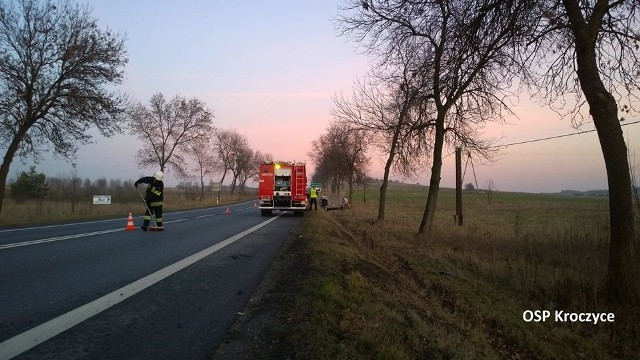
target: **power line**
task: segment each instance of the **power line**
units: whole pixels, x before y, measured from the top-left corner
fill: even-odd
[[[581,131],[579,132],[560,135],[524,141],[498,145],[492,146],[490,148],[498,148],[524,144],[543,141],[572,136],[579,135],[596,131],[596,128],[591,130]],[[620,124],[624,126],[640,123],[640,120],[629,123]]]
[[[511,146],[520,145],[530,143],[545,141],[560,138],[578,135],[594,132],[598,129],[593,129],[572,133],[559,135],[542,138],[536,139],[517,142],[512,143],[489,146],[489,148],[505,148]],[[621,124],[621,127],[640,123],[640,120],[638,120],[633,122]],[[442,157],[442,159],[447,158],[455,153],[454,151]]]
[[[475,168],[473,164],[472,155],[471,157],[471,152],[467,150],[468,157],[467,158],[467,162],[466,162],[464,171],[462,176],[463,182],[466,175],[467,168],[469,163],[471,163],[471,167],[473,171],[473,175],[474,175],[476,189],[479,189],[478,184],[477,177],[475,172]]]
[[[524,144],[537,142],[549,140],[571,136],[594,132],[598,129],[593,129],[591,130],[581,131],[579,132],[560,135],[530,140],[505,144],[500,145],[490,146],[490,148],[498,148],[502,147],[505,148],[511,146]],[[462,177],[463,180],[470,160],[473,171],[474,177],[476,184],[476,188],[480,188],[478,186],[477,179],[470,151],[466,151],[468,152],[467,164],[466,162],[465,167]],[[640,120],[632,122],[621,124],[621,127],[640,123]],[[455,153],[455,151],[448,154],[441,159],[447,158]]]

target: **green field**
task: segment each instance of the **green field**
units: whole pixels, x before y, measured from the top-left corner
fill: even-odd
[[[352,209],[343,211],[315,212],[306,217],[302,233],[310,261],[309,274],[304,289],[296,301],[298,310],[306,313],[305,318],[293,332],[299,334],[297,353],[303,357],[326,358],[378,358],[401,359],[428,358],[544,358],[577,359],[640,358],[640,316],[637,307],[609,309],[605,303],[604,285],[608,251],[608,200],[603,198],[515,193],[494,193],[490,202],[486,193],[464,192],[464,227],[454,226],[455,192],[447,189],[441,190],[433,232],[422,236],[416,236],[426,199],[426,187],[394,185],[389,194],[385,223],[377,223],[377,191],[369,190],[364,204],[362,192],[355,194]],[[525,322],[522,317],[526,310],[542,310],[572,312],[614,312],[616,322],[595,324],[564,322]]]

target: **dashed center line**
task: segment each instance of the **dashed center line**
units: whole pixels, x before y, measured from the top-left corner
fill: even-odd
[[[76,234],[50,238],[42,239],[10,244],[0,245],[0,250],[5,249],[38,244],[47,243],[65,240],[83,237],[105,234],[120,231],[124,231],[123,227],[116,229],[111,229],[107,230]]]
[[[122,231],[124,231],[123,227],[122,228],[111,229],[99,231],[84,233],[75,234],[56,237],[41,239],[9,244],[0,245],[0,250],[40,244],[48,243],[77,238],[86,237]],[[227,213],[223,212],[224,213],[219,213],[196,216],[194,219],[204,218],[219,215],[224,215]],[[174,223],[191,220],[188,218],[164,221],[165,224],[170,223]],[[252,208],[250,207],[243,208],[234,210],[234,212],[250,209]],[[12,229],[4,231],[16,231],[21,229]],[[44,226],[44,228],[51,227],[53,226]],[[36,229],[35,227],[26,229]],[[104,220],[107,221],[114,221],[112,220]],[[101,222],[100,220],[95,222]]]

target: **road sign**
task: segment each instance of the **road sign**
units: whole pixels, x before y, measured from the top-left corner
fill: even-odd
[[[222,184],[220,182],[216,182],[210,181],[210,185],[212,193],[213,192],[221,192],[222,188]]]
[[[93,195],[93,204],[96,205],[107,205],[111,204],[111,195]]]

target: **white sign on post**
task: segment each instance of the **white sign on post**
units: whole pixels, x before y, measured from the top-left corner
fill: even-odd
[[[212,193],[213,192],[220,192],[222,188],[221,184],[218,182],[214,182],[216,183],[210,183]]]
[[[96,205],[107,205],[111,204],[111,195],[94,195],[93,198],[93,204]]]

